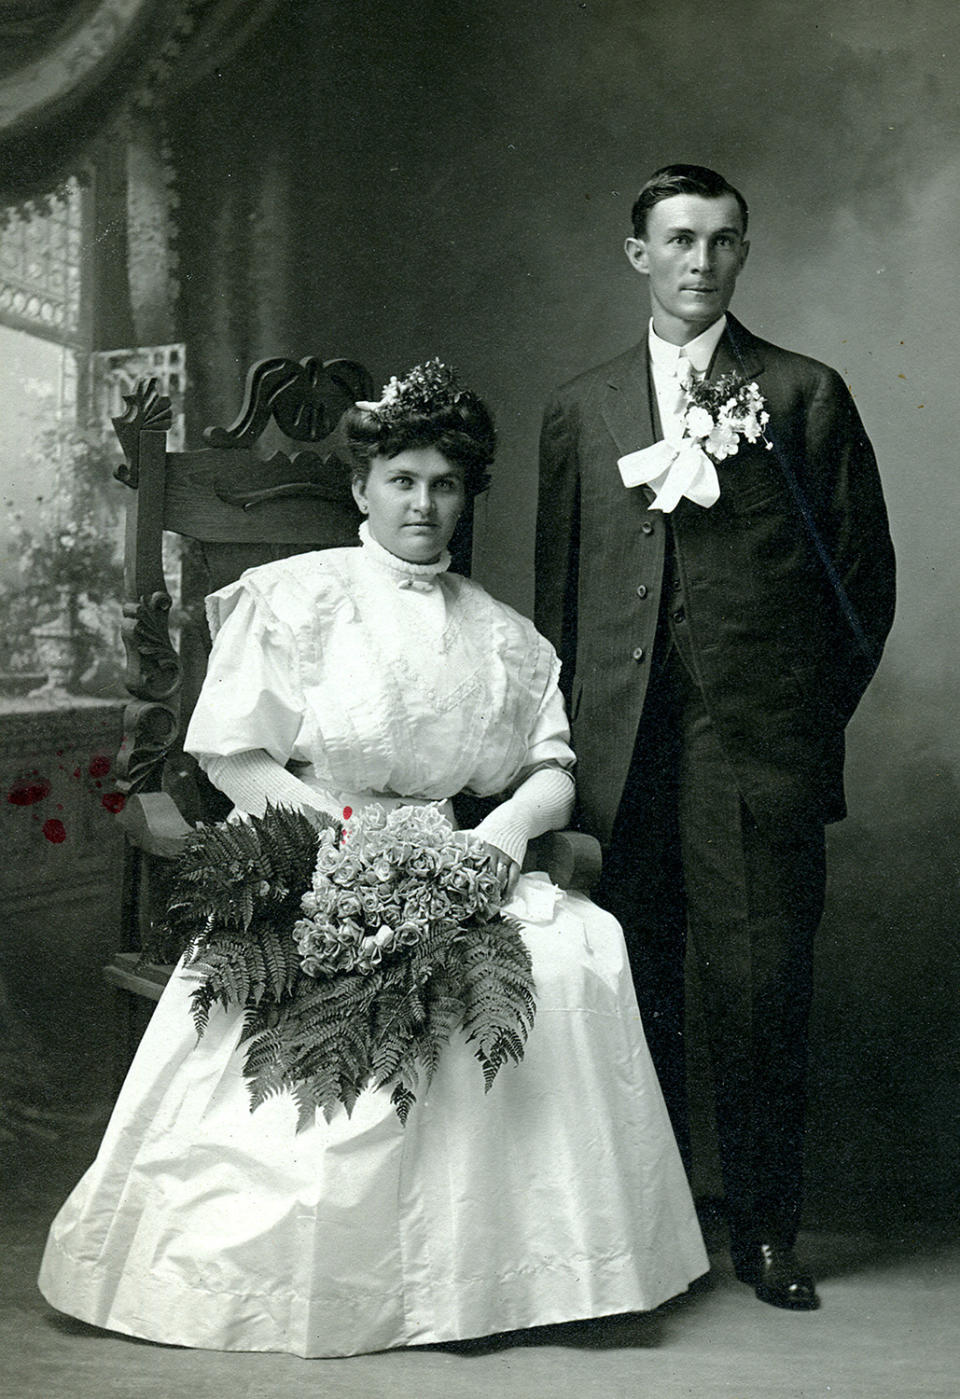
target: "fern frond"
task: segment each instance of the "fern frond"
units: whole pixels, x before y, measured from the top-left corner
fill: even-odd
[[[391,1094],[391,1102],[402,1125],[406,1125],[410,1108],[416,1101],[414,1094],[406,1084],[401,1082],[396,1084]]]
[[[472,1044],[483,1073],[485,1091],[489,1091],[501,1067],[508,1059],[518,1063],[522,1058],[527,1035],[533,1026],[536,1008],[530,955],[518,928],[505,922],[479,928],[475,938],[462,954],[463,983],[461,990],[464,1006],[462,1030],[467,1042]]]
[[[273,1000],[279,1001],[283,994],[291,989],[299,970],[299,956],[292,936],[288,933],[282,936],[272,927],[265,927],[261,932],[259,945],[263,958],[265,970]]]

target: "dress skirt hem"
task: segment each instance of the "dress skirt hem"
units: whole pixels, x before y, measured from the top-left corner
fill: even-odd
[[[469,1339],[529,1327],[649,1310],[682,1291],[708,1267],[692,1201],[641,1029],[619,924],[582,896],[545,889],[545,876],[524,876],[529,908],[550,906],[539,922],[523,919],[537,987],[537,1017],[522,1064],[504,1066],[488,1094],[471,1048],[455,1035],[403,1128],[384,1092],[362,1093],[349,1119],[342,1110],[298,1134],[293,1098],[278,1095],[251,1112],[237,1044],[243,1018],[217,1010],[199,1042],[192,1027],[189,974],[175,973],[154,1011],[95,1160],[52,1225],[39,1285],[51,1305],[92,1325],[162,1343],[220,1350],[283,1351],[305,1357],[340,1356]]]

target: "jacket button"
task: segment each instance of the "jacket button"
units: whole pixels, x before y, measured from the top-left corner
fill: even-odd
[[[673,612],[673,619],[677,624],[685,622],[685,610],[682,605]]]
[[[640,526],[642,532],[646,535],[652,534],[654,529],[653,523],[645,519]]]
[[[636,647],[632,653],[632,657],[637,663],[642,662],[645,653],[643,647]]]
[[[641,599],[646,597],[648,593],[648,587],[642,584],[637,586],[636,591],[637,596],[641,598]]]

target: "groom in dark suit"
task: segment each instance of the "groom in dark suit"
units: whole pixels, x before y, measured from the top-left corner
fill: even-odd
[[[825,898],[824,824],[842,818],[844,730],[879,660],[894,608],[894,561],[875,458],[850,395],[835,370],[758,339],[726,312],[748,252],[746,202],[721,176],[703,167],[672,164],[651,176],[636,201],[626,257],[649,282],[653,318],[641,344],[560,389],[547,407],[542,430],[537,547],[537,623],[560,650],[573,729],[581,823],[606,849],[600,899],[624,925],[643,1020],[682,1153],[689,1158],[683,1066],[683,956],[687,929],[695,945],[714,1075],[719,1144],[735,1271],[765,1302],[798,1310],[819,1305],[814,1283],[793,1256],[801,1208],[803,1123],[813,941]]]

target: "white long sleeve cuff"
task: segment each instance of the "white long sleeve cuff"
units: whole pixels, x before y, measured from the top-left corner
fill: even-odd
[[[499,805],[474,828],[476,834],[522,866],[529,840],[549,830],[561,829],[568,823],[573,809],[575,786],[572,774],[564,768],[552,766],[536,770],[517,789],[512,796]]]
[[[249,815],[262,816],[268,802],[272,805],[290,807],[300,811],[321,811],[338,818],[340,813],[333,800],[322,791],[312,788],[291,773],[263,749],[241,751],[225,756],[200,754],[198,760],[211,781],[233,802],[237,809]]]

